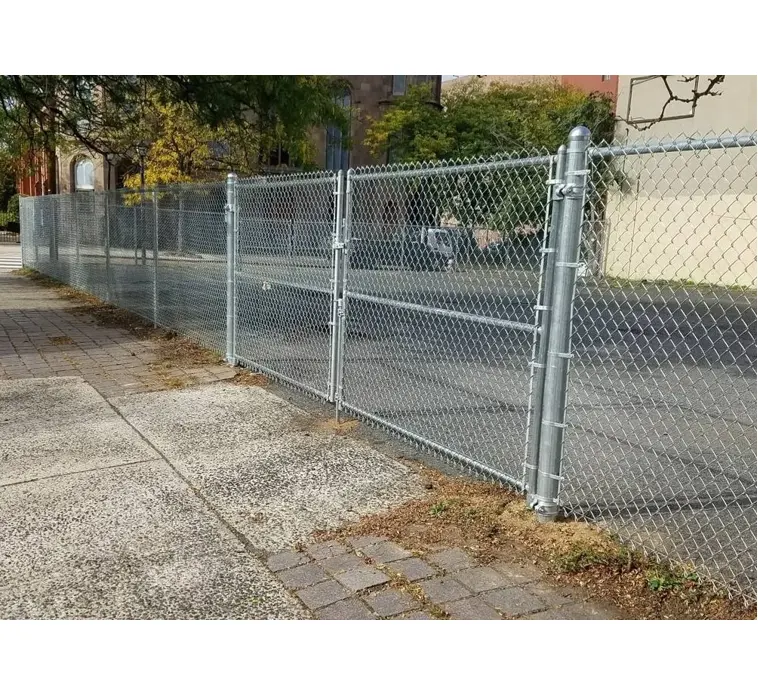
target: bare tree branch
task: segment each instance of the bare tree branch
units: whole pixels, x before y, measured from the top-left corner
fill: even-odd
[[[680,76],[678,82],[685,84],[694,84],[688,96],[684,97],[676,94],[668,81],[674,76],[664,75],[650,77],[660,78],[667,92],[668,96],[661,108],[659,116],[651,120],[646,120],[642,123],[629,120],[621,117],[616,117],[620,121],[625,123],[639,131],[645,131],[664,120],[667,108],[674,103],[691,104],[691,111],[694,111],[698,103],[703,97],[714,96],[719,96],[723,93],[714,89],[724,82],[725,75],[716,75],[709,79],[704,89],[699,90],[697,86],[697,80],[699,76]]]

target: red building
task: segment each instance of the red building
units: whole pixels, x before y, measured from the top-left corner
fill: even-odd
[[[562,85],[572,86],[586,93],[595,93],[606,94],[613,99],[614,109],[615,107],[618,94],[619,75],[560,75]]]
[[[57,192],[56,171],[56,159],[53,153],[46,151],[30,154],[27,159],[20,167],[17,182],[17,190],[21,196],[35,196],[45,194],[52,194]]]

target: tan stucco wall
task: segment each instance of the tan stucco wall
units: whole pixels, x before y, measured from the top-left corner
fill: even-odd
[[[638,156],[615,160],[628,183],[624,193],[615,192],[608,200],[604,229],[603,270],[609,276],[637,280],[686,280],[691,282],[756,287],[756,148]],[[728,76],[719,89],[721,96],[703,98],[690,118],[659,123],[642,132],[620,122],[617,133],[620,142],[667,140],[682,135],[736,133],[756,130],[756,76]],[[631,112],[638,114],[661,112],[661,95],[653,89],[638,93],[635,87]],[[625,117],[628,109],[630,76],[620,76],[618,112]]]

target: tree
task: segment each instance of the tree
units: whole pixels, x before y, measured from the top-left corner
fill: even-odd
[[[161,136],[150,130],[150,125],[167,121],[191,127],[197,138],[204,134],[238,136],[236,146],[228,146],[226,152],[238,158],[243,135],[257,150],[245,154],[251,171],[263,165],[271,148],[279,144],[293,153],[307,154],[308,133],[311,127],[346,123],[346,116],[335,100],[345,87],[343,81],[326,76],[0,76],[0,136],[7,150],[19,158],[31,151],[52,150],[58,147],[83,147],[95,154],[114,154],[133,159],[135,145],[141,140],[151,143]],[[172,128],[173,134],[188,133],[187,129]]]
[[[400,162],[457,158],[490,157],[496,154],[538,149],[554,152],[566,139],[571,128],[582,122],[591,129],[596,140],[612,137],[614,122],[611,99],[601,95],[587,95],[573,87],[538,83],[526,85],[495,84],[488,88],[476,82],[469,82],[444,95],[442,112],[432,104],[428,86],[415,86],[368,129],[366,141],[375,156],[390,150],[393,160]]]
[[[220,172],[235,171],[244,176],[256,171],[258,163],[259,151],[256,130],[250,123],[241,127],[232,123],[214,127],[200,121],[188,105],[181,103],[165,104],[154,93],[144,106],[142,118],[136,128],[129,129],[121,135],[118,150],[128,151],[128,144],[144,141],[149,144],[144,163],[145,184],[149,186],[217,179]],[[124,179],[125,186],[135,189],[141,187],[141,175],[136,170]]]
[[[487,159],[503,153],[516,156],[554,154],[576,124],[586,124],[597,138],[612,138],[614,122],[611,99],[600,95],[588,95],[574,88],[551,84],[510,85],[498,84],[486,88],[475,81],[459,87],[444,95],[442,111],[432,104],[427,86],[417,86],[393,105],[370,127],[366,141],[375,155],[389,151],[392,160],[400,162],[446,159]],[[548,174],[545,164],[492,172],[440,173],[432,184],[415,178],[408,180],[407,208],[409,212],[434,209],[438,224],[445,219],[465,228],[479,227],[500,231],[503,236],[512,238],[515,245],[531,244],[544,223],[546,210],[545,187]]]

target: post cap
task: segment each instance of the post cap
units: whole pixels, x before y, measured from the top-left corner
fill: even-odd
[[[569,135],[569,140],[573,141],[577,141],[584,140],[589,141],[591,134],[590,130],[585,126],[581,125],[573,128]]]

